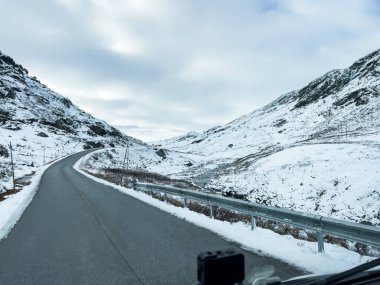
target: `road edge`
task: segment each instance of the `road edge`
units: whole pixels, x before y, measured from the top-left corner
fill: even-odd
[[[22,190],[10,196],[0,203],[0,241],[7,238],[8,235],[15,226],[22,216],[24,212],[29,205],[32,201],[35,195],[38,190],[42,177],[48,168],[54,164],[74,154],[72,154],[67,156],[60,158],[50,163],[39,168],[33,176],[31,180],[31,184],[24,186]]]

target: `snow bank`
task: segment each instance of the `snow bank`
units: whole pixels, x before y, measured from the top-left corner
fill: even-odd
[[[290,236],[282,236],[269,230],[258,228],[251,232],[250,226],[243,223],[232,223],[211,219],[208,217],[185,208],[176,207],[157,200],[146,194],[122,187],[95,177],[79,169],[81,162],[87,157],[85,156],[78,161],[74,166],[75,170],[93,180],[102,184],[113,187],[123,193],[131,196],[196,225],[207,229],[216,233],[227,240],[237,242],[241,244],[242,248],[263,255],[267,255],[314,273],[330,273],[345,270],[368,261],[370,257],[363,256],[336,245],[329,244],[325,244],[325,249],[326,253],[318,253],[316,242],[311,242],[298,240]]]
[[[24,211],[29,204],[32,200],[39,186],[40,181],[43,175],[48,168],[53,164],[66,157],[62,158],[44,166],[40,167],[32,178],[30,185],[24,186],[22,190],[15,194],[11,195],[4,200],[0,202],[0,240],[6,238],[9,233],[21,217]]]
[[[39,183],[42,176],[45,171],[50,165],[42,167],[39,171],[38,170],[32,180],[32,182],[30,185],[26,186],[19,192],[15,194],[11,195],[6,199],[0,203],[0,240],[7,237],[8,234],[17,222],[21,217],[24,211],[29,204],[33,198],[38,188]]]

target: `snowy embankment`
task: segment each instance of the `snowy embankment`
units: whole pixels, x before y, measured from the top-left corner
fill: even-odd
[[[173,178],[178,178],[177,174],[185,172],[189,167],[198,163],[202,157],[198,155],[182,153],[174,151],[159,149],[149,145],[130,144],[128,148],[129,154],[128,154],[125,162],[129,169],[147,171],[169,176]],[[84,160],[84,167],[93,170],[100,170],[106,168],[122,168],[126,150],[127,149],[118,147],[120,148],[108,148],[94,152]]]
[[[240,169],[235,173],[227,173],[211,180],[209,187],[216,189],[229,189],[238,193],[247,194],[247,198],[251,201],[268,205],[287,208],[304,212],[314,213],[335,218],[359,223],[364,222],[380,226],[380,156],[379,152],[380,148],[379,139],[373,141],[366,143],[335,143],[315,144],[295,146],[272,154],[259,160],[250,162],[248,167]]]
[[[41,179],[46,170],[52,165],[55,161],[38,169],[34,175],[31,180],[31,184],[24,186],[22,190],[13,195],[9,195],[5,200],[0,202],[0,240],[6,238],[9,233],[21,217],[24,211],[29,204],[32,200],[38,188]]]
[[[16,180],[37,171],[46,164],[60,158],[83,150],[83,143],[73,139],[69,136],[52,134],[48,137],[41,137],[37,135],[38,131],[49,132],[46,128],[25,125],[21,131],[15,131],[4,129],[0,129],[0,134],[9,140],[5,148],[7,152],[6,156],[0,156],[0,177],[2,178],[0,182],[0,193],[13,188],[11,170],[11,163],[9,142],[12,142],[14,168]]]
[[[325,244],[325,253],[318,253],[316,242],[311,242],[298,240],[288,235],[284,236],[275,233],[269,230],[258,228],[251,232],[250,226],[240,222],[234,224],[213,219],[185,208],[176,207],[165,203],[153,198],[149,195],[126,188],[95,177],[81,170],[80,167],[81,163],[93,154],[93,153],[82,158],[74,165],[74,169],[91,179],[95,181],[114,188],[123,193],[131,196],[196,225],[211,230],[227,240],[238,242],[245,249],[263,255],[271,256],[275,258],[297,266],[314,273],[328,273],[341,271],[363,263],[371,259],[370,257],[364,256],[336,245],[329,244]]]

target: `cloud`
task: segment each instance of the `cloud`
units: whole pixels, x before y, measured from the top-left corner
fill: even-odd
[[[128,130],[133,129],[137,129],[140,127],[136,125],[114,125],[114,127],[121,129]]]
[[[75,0],[37,1],[18,0],[14,1],[1,1],[0,8],[3,13],[0,27],[1,49],[27,68],[43,82],[56,91],[68,97],[79,106],[114,125],[129,134],[145,140],[154,140],[182,134],[193,130],[200,131],[212,126],[226,123],[271,101],[286,92],[300,88],[316,77],[332,69],[346,67],[355,60],[380,47],[379,20],[380,10],[377,1],[308,0],[264,1],[237,0],[233,2],[225,0],[204,1],[146,0]]]

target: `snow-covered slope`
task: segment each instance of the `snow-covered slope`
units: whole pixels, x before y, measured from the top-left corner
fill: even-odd
[[[226,157],[239,157],[258,149],[262,146],[293,143],[297,141],[323,139],[331,137],[344,136],[347,130],[349,136],[360,135],[377,132],[380,126],[379,115],[380,75],[380,50],[356,62],[349,68],[342,70],[334,70],[313,81],[302,89],[285,94],[270,104],[247,115],[241,117],[224,126],[215,127],[200,134],[190,133],[184,136],[159,142],[169,148],[193,151],[208,155],[217,153],[219,158],[221,153]]]
[[[237,194],[251,200],[266,204],[284,207],[352,220],[380,225],[380,49],[359,60],[346,69],[330,71],[301,89],[286,94],[264,107],[237,119],[228,124],[210,129],[200,134],[193,133],[156,143],[160,147],[200,155],[193,165],[175,176],[186,178],[206,187],[222,191],[231,195]]]
[[[0,193],[6,188],[11,188],[10,177],[10,157],[9,142],[13,144],[16,178],[20,177],[35,170],[44,163],[52,160],[61,156],[88,148],[122,146],[129,140],[131,144],[144,145],[143,143],[135,139],[128,137],[113,127],[83,111],[76,106],[72,104],[70,100],[54,92],[41,83],[36,78],[28,76],[28,71],[20,65],[14,62],[12,58],[0,52],[0,178]]]

